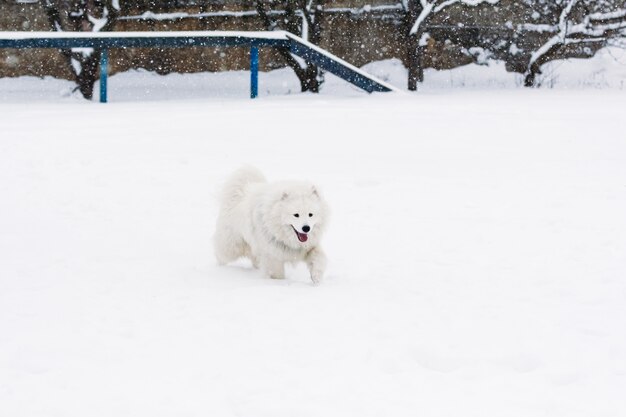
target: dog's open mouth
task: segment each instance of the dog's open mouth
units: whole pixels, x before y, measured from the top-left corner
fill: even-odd
[[[305,233],[301,233],[296,230],[295,227],[292,226],[293,229],[296,234],[299,241],[302,242],[306,242],[308,238],[308,235]]]

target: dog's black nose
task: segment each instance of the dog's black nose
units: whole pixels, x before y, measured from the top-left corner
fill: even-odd
[[[302,227],[303,232],[308,233],[310,231],[310,227],[307,225],[306,225]]]

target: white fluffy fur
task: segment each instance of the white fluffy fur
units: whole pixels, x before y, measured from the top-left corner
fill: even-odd
[[[326,258],[320,246],[320,239],[325,226],[329,210],[318,189],[312,183],[291,181],[268,183],[260,172],[256,168],[246,167],[235,172],[225,184],[221,197],[221,205],[215,235],[215,254],[218,261],[222,265],[243,257],[249,258],[255,267],[260,268],[270,277],[280,279],[284,278],[284,263],[306,262],[313,284],[319,284],[323,276],[326,264]],[[310,228],[305,242],[300,242],[296,229],[301,235],[307,230],[306,225]]]

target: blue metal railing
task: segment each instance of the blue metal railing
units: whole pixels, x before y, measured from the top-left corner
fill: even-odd
[[[108,64],[108,49],[102,49],[100,57],[100,103],[106,103],[107,101]]]
[[[252,46],[250,53],[250,62],[251,80],[251,84],[250,82],[251,88],[250,97],[253,99],[258,96],[258,79],[259,57],[259,50],[257,46]]]

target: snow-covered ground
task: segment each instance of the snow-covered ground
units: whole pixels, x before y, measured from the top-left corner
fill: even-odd
[[[464,417],[620,417],[626,414],[626,154],[624,113],[626,92],[619,89],[517,89],[465,82],[463,91],[426,86],[424,93],[366,95],[333,79],[323,95],[295,94],[296,81],[280,71],[261,76],[262,99],[248,100],[247,73],[161,77],[138,73],[111,77],[111,103],[103,105],[65,96],[69,83],[36,79],[0,80],[0,417],[204,416],[305,417],[383,416]],[[330,262],[326,281],[319,287],[311,287],[304,267],[289,270],[286,281],[267,280],[245,262],[224,268],[214,265],[211,242],[219,185],[231,171],[246,163],[258,166],[272,179],[310,179],[321,185],[334,212],[325,243]],[[402,67],[390,62],[370,66],[401,86]],[[447,72],[427,75],[445,87]]]

